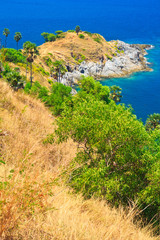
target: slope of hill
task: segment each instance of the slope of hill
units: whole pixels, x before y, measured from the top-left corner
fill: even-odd
[[[49,144],[52,140],[51,136],[56,126],[53,125],[54,119],[49,112],[40,101],[24,94],[23,92],[15,92],[10,88],[6,82],[0,79],[0,178],[0,237],[5,240],[10,239],[21,240],[38,239],[45,240],[49,239],[66,240],[70,239],[83,240],[117,240],[121,239],[128,240],[155,240],[151,230],[133,224],[135,212],[132,208],[127,213],[123,208],[115,209],[108,206],[105,202],[98,200],[85,200],[79,195],[72,194],[64,185],[63,181],[60,180],[58,185],[56,180],[62,170],[71,160],[75,156],[76,150],[76,146],[71,140],[58,146],[56,143]]]

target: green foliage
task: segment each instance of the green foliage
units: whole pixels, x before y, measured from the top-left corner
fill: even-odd
[[[46,144],[53,144],[55,142],[54,137],[55,137],[54,134],[51,134],[47,135],[47,136],[43,141],[44,146]]]
[[[126,205],[129,200],[133,201],[138,199],[139,207],[147,209],[142,213],[149,221],[152,219],[157,220],[156,213],[160,213],[160,192],[159,188],[160,170],[160,129],[156,128],[153,131],[147,132],[142,122],[138,121],[132,113],[132,109],[124,107],[126,105],[116,105],[121,95],[121,89],[116,86],[110,87],[111,93],[109,93],[109,88],[104,88],[99,82],[95,82],[92,77],[83,77],[79,83],[80,90],[73,98],[72,105],[66,106],[57,121],[58,128],[56,133],[60,142],[67,141],[68,138],[72,138],[78,145],[79,150],[69,169],[69,174],[67,177],[67,183],[77,192],[82,192],[85,198],[89,198],[93,196],[102,198],[117,206],[120,204]],[[110,101],[111,94],[115,101]]]
[[[46,57],[43,57],[44,60],[47,66],[50,67],[52,64],[53,63],[50,57],[44,56]]]
[[[46,105],[50,107],[51,111],[56,115],[60,115],[62,113],[66,106],[71,106],[72,104],[72,100],[71,89],[72,91],[71,87],[66,86],[60,83],[55,83],[51,85],[53,86],[52,87],[51,94],[50,94],[46,103]]]
[[[8,28],[4,28],[3,34],[6,38],[5,39],[5,49],[7,45],[7,38],[10,33],[10,30]]]
[[[118,86],[114,86],[116,85],[110,87],[110,99],[114,100],[116,103],[120,102],[122,97],[121,93],[122,91],[122,89]]]
[[[18,43],[22,38],[22,36],[20,32],[16,32],[14,38],[14,39],[17,43],[17,51],[18,49]]]
[[[47,101],[49,96],[48,94],[49,92],[47,88],[40,85],[41,84],[37,81],[33,83],[33,84],[32,86],[30,82],[29,82],[25,85],[24,90],[26,93],[30,94],[39,98],[44,102],[46,102]]]
[[[96,41],[97,43],[101,43],[101,39],[98,37],[94,38],[93,37],[94,41]]]
[[[16,63],[26,63],[26,57],[24,56],[23,55],[21,51],[18,51],[14,49],[10,48],[8,49],[2,49],[1,52],[5,59],[5,61]]]
[[[77,36],[80,31],[80,26],[77,25],[75,29],[75,31],[77,34]]]
[[[24,84],[26,80],[26,78],[24,76],[20,75],[20,73],[16,70],[12,70],[7,63],[6,65],[4,65],[3,77],[8,81],[12,88],[13,87],[16,91],[16,89],[23,88]]]
[[[146,130],[151,131],[149,130],[154,130],[155,128],[159,128],[160,126],[160,114],[159,113],[156,113],[149,115],[148,120],[147,118],[146,123],[145,127],[146,125]]]
[[[49,76],[49,72],[45,71],[44,68],[40,67],[38,67],[37,69],[36,67],[36,72],[40,72],[43,76]]]
[[[55,60],[57,61],[52,62],[53,67],[53,71],[55,72],[56,77],[58,77],[59,69],[60,67],[60,71],[62,75],[66,72],[67,72],[67,70],[64,64],[64,63],[63,59],[62,61]]]
[[[99,196],[118,204],[118,202],[125,203],[127,202],[128,198],[134,199],[136,193],[143,189],[146,183],[145,176],[150,162],[150,158],[145,150],[147,139],[147,134],[141,122],[136,121],[135,117],[131,114],[130,110],[121,105],[117,105],[113,102],[106,104],[105,102],[97,100],[91,96],[82,102],[83,101],[76,101],[72,111],[67,110],[63,113],[61,118],[57,120],[59,128],[58,127],[57,133],[60,141],[66,140],[69,136],[80,145],[83,149],[77,156],[75,160],[77,164],[71,175],[71,186],[73,186],[76,191],[82,191],[85,197],[90,197],[93,195]]]
[[[91,32],[85,31],[84,32],[84,33],[88,34],[91,38],[93,34]]]
[[[58,35],[63,33],[63,31],[61,30],[57,30],[55,33]]]
[[[56,35],[52,33],[47,33],[45,32],[40,35],[43,36],[46,43],[47,42],[52,42],[56,40]]]
[[[107,58],[107,59],[112,60],[112,57],[107,54],[105,54]]]
[[[98,100],[102,100],[106,102],[107,103],[109,103],[109,87],[100,85],[100,82],[94,80],[93,77],[86,77],[82,76],[80,81],[78,82],[80,90],[77,95],[76,98],[80,98],[81,99],[85,98],[89,95],[93,96],[94,98]]]
[[[83,34],[79,34],[79,38],[84,39],[85,37]]]
[[[75,30],[69,30],[66,32],[75,32]]]

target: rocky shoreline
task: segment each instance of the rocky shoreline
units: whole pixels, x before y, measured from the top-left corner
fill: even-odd
[[[152,45],[144,44],[128,44],[124,42],[118,40],[117,43],[117,47],[119,51],[119,53],[111,59],[107,59],[106,61],[102,60],[99,62],[89,62],[83,61],[80,65],[76,65],[73,71],[69,72],[66,72],[63,76],[61,80],[62,83],[66,85],[70,85],[76,84],[79,79],[80,79],[82,75],[87,76],[92,76],[97,79],[106,78],[113,78],[126,76],[131,74],[135,72],[144,71],[149,71],[153,70],[149,67],[150,63],[148,63],[146,57],[144,56],[148,54],[147,53],[146,51],[154,47]]]

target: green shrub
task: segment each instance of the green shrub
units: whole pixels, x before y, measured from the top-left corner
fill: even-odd
[[[14,70],[10,68],[8,64],[5,64],[4,66],[3,77],[8,81],[12,88],[13,87],[16,91],[16,89],[23,88],[24,84],[26,80],[26,77],[22,75],[20,75],[20,73],[16,70],[18,69],[14,69]]]
[[[75,30],[69,30],[66,32],[75,32]]]
[[[4,55],[6,61],[16,63],[25,63],[26,61],[26,57],[24,56],[23,55],[21,51],[19,49],[18,51],[14,49],[10,48],[11,49],[2,49],[1,52],[2,50],[2,55]]]
[[[112,57],[107,54],[105,54],[107,58],[107,59],[112,60]]]
[[[79,38],[84,39],[85,37],[83,34],[79,34]]]
[[[52,42],[56,40],[56,35],[52,33],[47,33],[45,32],[41,34],[44,38],[45,42]]]
[[[57,30],[55,33],[58,35],[63,33],[63,31],[61,30]]]
[[[91,32],[85,31],[84,32],[84,33],[88,34],[91,38],[93,34]]]
[[[97,43],[101,43],[101,39],[97,37],[92,39],[94,39],[94,41],[96,41]]]
[[[39,72],[44,76],[49,76],[49,72],[45,71],[44,68],[40,67],[36,68],[36,71]]]
[[[52,83],[52,87],[51,94],[49,96],[48,101],[47,99],[46,105],[50,107],[51,111],[56,115],[60,115],[63,111],[67,105],[71,105],[72,103],[71,87],[66,86],[60,83],[54,83],[53,85]]]

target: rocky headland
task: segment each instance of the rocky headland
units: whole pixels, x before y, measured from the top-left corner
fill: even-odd
[[[75,69],[71,72],[66,72],[62,79],[62,83],[68,85],[72,82],[72,84],[76,83],[81,77],[82,75],[87,76],[92,76],[97,79],[106,78],[113,78],[126,76],[131,74],[135,72],[144,71],[149,71],[153,70],[149,67],[150,63],[148,63],[146,58],[144,57],[147,53],[145,49],[148,49],[152,47],[151,45],[129,44],[123,42],[118,40],[117,43],[117,47],[123,51],[123,54],[119,53],[111,59],[108,59],[104,62],[100,61],[95,63],[91,61],[87,62],[88,61],[84,61],[79,65],[75,66]]]
[[[147,55],[147,51],[154,46],[146,44],[130,44],[117,40],[110,41],[106,41],[101,35],[97,34],[93,34],[86,32],[82,32],[78,35],[72,32],[63,33],[63,37],[52,43],[48,42],[43,44],[40,48],[40,53],[41,59],[39,59],[43,68],[50,72],[49,67],[46,63],[46,60],[52,62],[56,60],[62,61],[66,68],[66,72],[61,76],[61,82],[66,85],[70,85],[76,84],[82,75],[87,76],[92,76],[97,79],[106,78],[123,77],[131,74],[135,72],[144,71],[151,71],[150,65],[147,61],[145,55]]]

